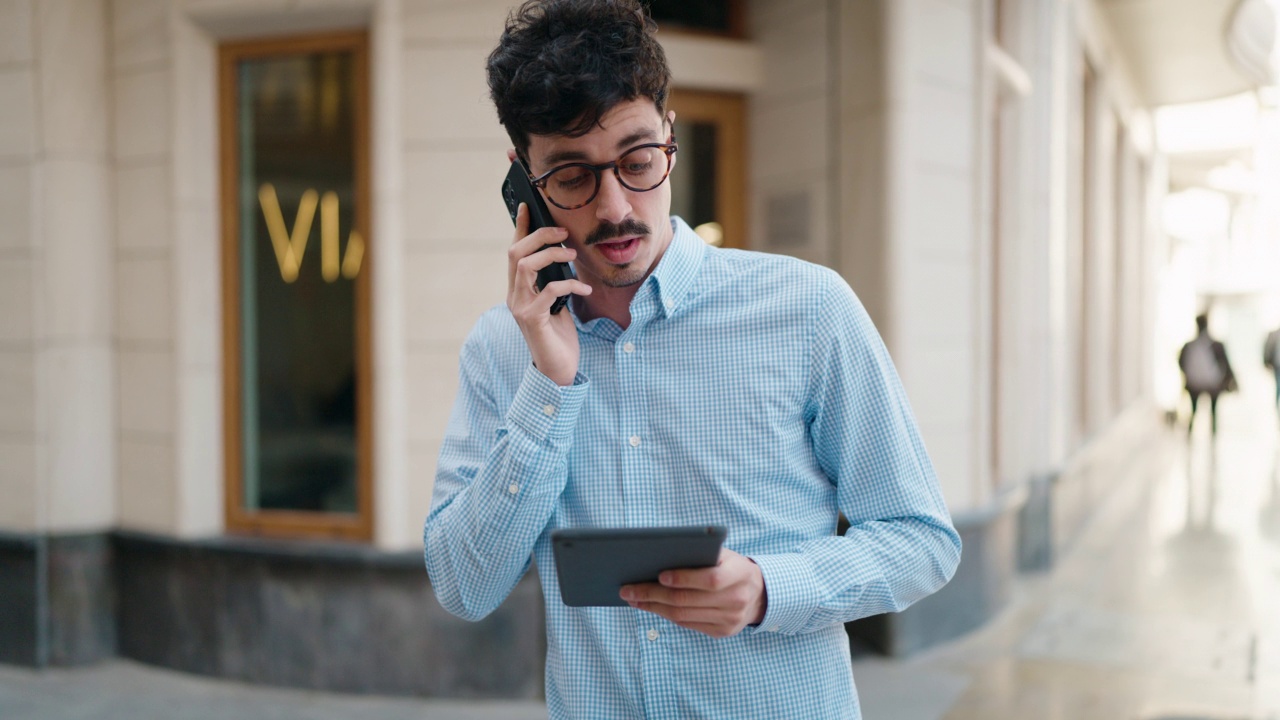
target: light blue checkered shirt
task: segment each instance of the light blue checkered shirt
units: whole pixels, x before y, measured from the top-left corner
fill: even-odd
[[[873,325],[848,285],[833,271],[792,258],[708,247],[677,217],[673,242],[631,303],[632,324],[625,331],[608,318],[579,323],[580,367],[574,386],[561,388],[533,368],[527,345],[505,305],[484,314],[462,348],[460,387],[439,461],[433,503],[424,530],[426,567],[443,607],[464,619],[480,619],[498,607],[535,560],[548,608],[546,699],[551,718],[859,718],[844,621],[901,609],[945,584],[958,564],[960,545],[896,371]],[[554,528],[709,525],[728,527],[727,547],[753,559],[763,572],[768,604],[764,622],[727,639],[713,639],[633,608],[569,608],[560,599],[548,533]],[[834,535],[840,510],[853,525],[844,536]]]

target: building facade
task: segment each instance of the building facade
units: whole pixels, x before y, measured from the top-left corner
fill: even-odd
[[[488,99],[482,68],[512,4],[506,0],[11,0],[0,4],[0,513],[0,661],[41,666],[90,662],[115,654],[195,672],[306,687],[448,696],[535,696],[542,691],[542,598],[531,576],[491,619],[467,625],[438,608],[421,565],[421,525],[430,504],[435,461],[456,387],[458,351],[475,318],[505,298],[504,268],[512,230],[498,194],[509,144]],[[684,175],[673,177],[677,210],[723,244],[794,255],[841,271],[863,301],[893,354],[966,547],[960,573],[948,588],[904,613],[854,623],[849,631],[889,653],[904,653],[976,628],[1002,606],[1019,573],[1047,566],[1109,489],[1088,465],[1155,428],[1151,385],[1154,279],[1167,254],[1156,213],[1167,183],[1145,106],[1094,0],[729,0],[706,4],[710,18],[673,17],[659,33],[672,64]]]

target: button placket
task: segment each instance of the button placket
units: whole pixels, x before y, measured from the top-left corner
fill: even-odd
[[[621,484],[624,497],[624,519],[629,524],[652,524],[652,519],[648,517],[646,477],[652,475],[644,449],[646,440],[646,396],[645,369],[638,348],[642,344],[645,328],[654,315],[654,306],[650,303],[638,303],[648,308],[633,314],[631,326],[616,339],[613,349],[613,363],[616,370],[619,389],[619,411],[616,428],[621,440]],[[644,626],[638,631],[643,634]]]

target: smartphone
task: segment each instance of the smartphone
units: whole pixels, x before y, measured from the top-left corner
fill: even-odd
[[[519,205],[522,201],[527,205],[529,216],[528,232],[555,225],[550,213],[540,193],[529,180],[529,173],[518,159],[513,161],[502,186],[502,196],[513,222],[515,224]],[[538,271],[536,285],[540,292],[548,283],[568,279],[573,279],[575,276],[569,264],[564,262],[555,262]],[[552,314],[558,313],[567,303],[569,295],[557,297],[550,310]]]

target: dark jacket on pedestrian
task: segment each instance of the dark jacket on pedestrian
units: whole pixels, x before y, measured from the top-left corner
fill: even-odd
[[[1213,339],[1206,332],[1202,332],[1183,346],[1179,356],[1179,365],[1184,375],[1186,390],[1191,393],[1207,393],[1215,395],[1225,392],[1231,392],[1237,390],[1237,382],[1227,356],[1223,343]]]

